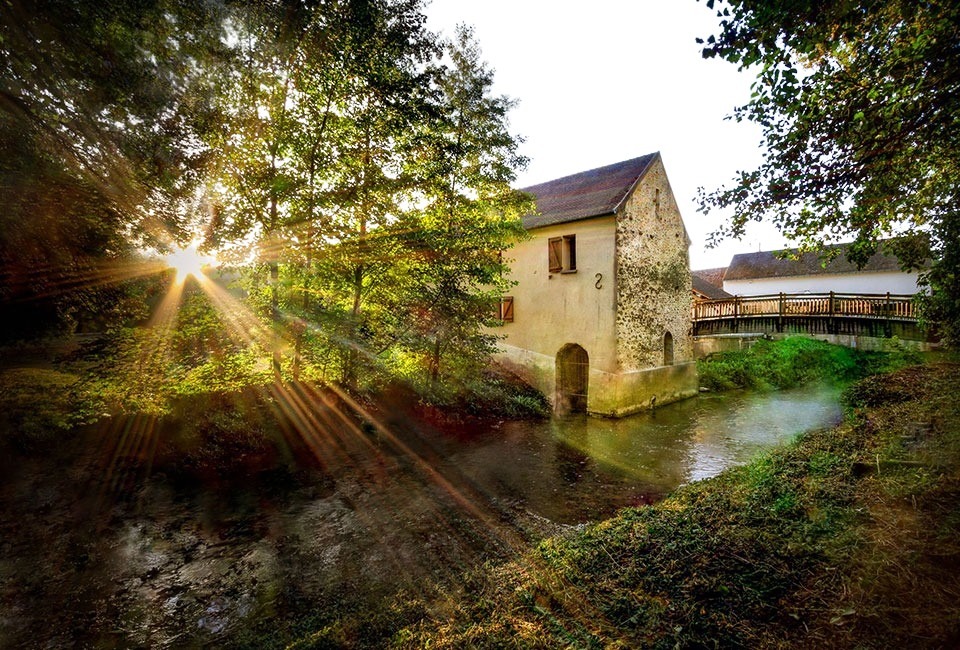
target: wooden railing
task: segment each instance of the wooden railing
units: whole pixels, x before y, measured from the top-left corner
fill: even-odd
[[[909,340],[937,341],[937,331],[926,326],[919,320],[914,297],[909,295],[881,294],[844,294],[832,292],[820,294],[777,294],[698,301],[693,306],[693,334],[699,336],[732,333],[792,333],[849,335],[889,337],[894,336]]]
[[[871,318],[887,320],[918,321],[913,296],[889,294],[844,294],[831,292],[823,294],[777,294],[698,301],[693,305],[693,318],[694,322],[724,319],[747,319],[757,317],[776,317],[781,318],[818,316],[840,318]]]

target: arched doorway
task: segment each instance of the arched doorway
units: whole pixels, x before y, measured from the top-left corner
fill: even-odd
[[[664,357],[663,366],[669,366],[674,364],[674,342],[672,334],[668,331],[664,333],[663,342],[663,347]]]
[[[556,357],[556,411],[561,413],[587,412],[589,360],[586,350],[577,344],[567,344],[560,349]]]

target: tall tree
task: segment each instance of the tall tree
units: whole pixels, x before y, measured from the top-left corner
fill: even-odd
[[[217,169],[210,182],[216,189],[216,221],[209,231],[218,244],[256,237],[258,267],[267,270],[266,306],[273,329],[272,355],[274,371],[279,374],[281,366],[280,261],[285,221],[289,219],[288,202],[298,183],[294,146],[300,126],[294,113],[298,98],[295,86],[295,70],[310,56],[301,46],[314,18],[310,6],[296,3],[254,3],[234,11],[232,22],[235,31],[233,64],[220,95],[222,121],[212,145],[219,152]]]
[[[508,113],[515,102],[492,92],[493,71],[485,65],[471,29],[461,26],[446,49],[448,63],[437,70],[438,96],[434,119],[424,124],[421,141],[423,157],[419,161],[421,209],[410,214],[405,226],[411,261],[406,274],[412,284],[410,313],[417,313],[415,335],[407,343],[422,354],[431,382],[440,380],[444,356],[475,364],[485,362],[496,338],[482,327],[493,322],[494,307],[505,289],[503,253],[524,235],[520,217],[533,208],[530,197],[511,188],[517,170],[524,168],[527,160],[517,152],[520,140],[509,131]]]
[[[960,334],[960,264],[955,252],[960,244],[960,72],[960,5],[952,1],[874,0],[851,2],[844,0],[706,0],[721,20],[720,33],[706,39],[704,57],[720,57],[757,74],[750,103],[735,110],[735,119],[754,121],[763,127],[767,157],[758,169],[739,173],[734,184],[701,197],[701,209],[731,208],[734,216],[714,237],[740,236],[749,220],[771,219],[785,235],[808,247],[854,237],[849,256],[862,264],[884,239],[905,265],[918,267],[932,247],[933,265],[923,273],[932,290],[928,314],[941,321],[944,335],[955,342]]]
[[[426,33],[420,0],[357,2],[349,22],[354,25],[349,98],[342,109],[345,126],[336,152],[340,165],[332,179],[329,195],[336,214],[332,220],[333,245],[326,247],[323,265],[337,299],[330,307],[340,312],[339,335],[343,342],[342,379],[349,385],[355,384],[357,370],[386,345],[400,287],[396,284],[397,276],[390,272],[396,262],[396,241],[388,235],[410,194],[412,179],[405,170],[411,151],[411,134],[427,121],[430,78],[426,64],[439,52],[432,34]]]
[[[304,319],[314,320],[340,311],[338,340],[344,341],[345,369],[356,365],[364,301],[384,257],[371,233],[392,219],[403,181],[399,174],[404,132],[412,128],[426,83],[422,68],[435,49],[425,28],[419,0],[337,0],[333,2],[261,4],[239,10],[237,49],[241,63],[232,74],[224,101],[225,122],[216,147],[222,154],[221,172],[211,184],[217,192],[218,215],[212,232],[221,242],[253,237],[258,247],[258,257],[268,276],[263,301],[278,337],[292,338],[298,352],[304,335]],[[280,345],[274,345],[274,369],[279,372],[281,363]],[[324,302],[310,301],[313,294],[326,296]],[[318,286],[317,274],[322,275],[326,286]]]

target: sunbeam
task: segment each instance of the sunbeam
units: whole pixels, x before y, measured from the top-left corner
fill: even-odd
[[[189,276],[193,276],[199,279],[203,274],[204,270],[216,264],[216,259],[213,255],[201,254],[198,250],[198,244],[194,242],[185,247],[179,247],[163,257],[164,264],[176,271],[176,280],[181,283]]]

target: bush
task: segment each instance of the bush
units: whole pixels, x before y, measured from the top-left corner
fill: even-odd
[[[240,474],[250,475],[273,466],[281,454],[274,417],[269,408],[269,399],[253,390],[230,393],[217,391],[181,397],[174,401],[171,413],[164,418],[164,429],[170,432],[168,443],[173,454],[174,464],[194,474],[214,476]]]
[[[545,417],[550,414],[550,405],[542,394],[518,377],[502,368],[495,367],[484,369],[479,376],[455,385],[448,384],[429,385],[418,387],[421,392],[421,401],[430,406],[445,408],[460,414],[482,417],[528,418]]]
[[[7,441],[24,450],[35,448],[62,436],[76,427],[95,421],[104,407],[80,379],[75,375],[50,369],[26,368],[14,368],[0,372],[0,431]]]
[[[863,351],[830,344],[805,337],[790,337],[779,341],[760,340],[747,350],[722,353],[697,362],[701,385],[712,390],[727,390],[735,388],[747,388],[765,390],[787,388],[813,381],[845,382],[878,373],[891,371],[920,361],[919,355],[906,350],[893,338],[882,351]]]

